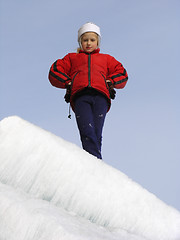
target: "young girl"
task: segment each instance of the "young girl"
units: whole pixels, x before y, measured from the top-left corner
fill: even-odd
[[[120,89],[125,87],[128,77],[127,73],[122,64],[113,57],[107,54],[99,53],[100,40],[101,36],[99,27],[92,23],[88,22],[81,27],[78,32],[78,37],[79,47],[77,53],[68,53],[63,59],[59,59],[51,65],[49,75],[49,79],[52,85],[59,88],[66,88],[65,101],[70,103],[75,114],[83,149],[100,159],[102,159],[101,151],[102,139],[102,131],[106,114],[109,111],[111,103],[111,99],[114,99],[116,92],[114,88]]]

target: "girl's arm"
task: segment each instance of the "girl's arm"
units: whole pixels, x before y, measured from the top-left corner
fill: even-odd
[[[69,54],[62,59],[59,59],[53,63],[50,69],[49,74],[49,80],[53,86],[60,88],[66,88],[69,82],[71,82],[71,77],[70,79],[69,75],[71,68],[71,64],[69,56]]]
[[[126,70],[121,63],[114,58],[115,57],[109,56],[108,59],[108,73],[107,80],[110,80],[113,84],[114,87],[118,89],[123,88],[124,88],[126,84],[128,79],[128,75]]]

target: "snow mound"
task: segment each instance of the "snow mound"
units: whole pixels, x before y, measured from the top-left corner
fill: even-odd
[[[104,228],[96,225],[72,213],[69,213],[63,209],[55,206],[49,202],[38,199],[33,198],[28,195],[20,190],[16,190],[9,186],[0,183],[0,239],[3,240],[59,240],[108,240],[146,240],[128,233],[122,230],[117,233],[113,233]]]
[[[86,152],[75,145],[64,140],[18,117],[14,116],[3,119],[0,123],[0,223],[0,238],[7,240],[16,239],[48,239],[68,239],[125,239],[174,240],[180,240],[180,213],[175,209],[165,204],[155,196],[130,179],[124,174],[101,161]]]

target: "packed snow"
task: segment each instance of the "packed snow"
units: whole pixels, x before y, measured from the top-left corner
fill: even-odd
[[[121,172],[86,152],[77,146],[58,137],[16,116],[12,116],[4,119],[0,122],[0,239],[3,240],[60,240],[91,240],[111,240],[180,240],[180,213],[172,207],[167,205],[151,193],[133,181]]]

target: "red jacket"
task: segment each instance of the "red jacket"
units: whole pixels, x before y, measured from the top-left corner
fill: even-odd
[[[63,59],[59,59],[53,63],[50,69],[49,75],[49,79],[52,85],[59,88],[66,88],[67,84],[71,81],[71,98],[70,102],[73,107],[73,96],[78,92],[82,90],[86,87],[94,88],[99,91],[106,96],[110,100],[109,90],[107,85],[106,80],[110,80],[113,84],[114,88],[124,88],[128,79],[128,76],[126,71],[120,62],[119,62],[113,57],[107,54],[103,54],[99,53],[100,49],[97,49],[91,53],[87,53],[81,50],[80,53],[70,53],[66,55]]]

